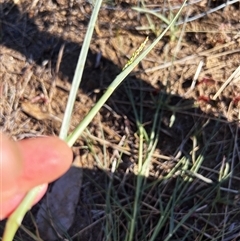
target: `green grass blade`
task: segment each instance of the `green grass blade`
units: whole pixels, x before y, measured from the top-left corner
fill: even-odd
[[[27,194],[24,199],[17,208],[11,215],[8,219],[7,223],[6,224],[3,236],[2,241],[12,241],[17,230],[21,224],[22,221],[26,213],[31,207],[31,206],[37,195],[41,189],[41,186],[37,186],[27,193]]]
[[[140,13],[144,13],[153,15],[160,19],[165,23],[168,25],[170,24],[170,21],[165,17],[161,14],[158,14],[154,12],[153,11],[146,8],[134,7],[132,9],[139,12]]]
[[[64,116],[59,136],[61,139],[65,140],[66,137],[69,129],[72,112],[78,90],[82,77],[86,60],[87,55],[92,37],[95,25],[98,15],[102,2],[102,0],[97,0],[93,10],[89,24],[87,30],[81,50],[75,72],[70,92],[69,97]]]

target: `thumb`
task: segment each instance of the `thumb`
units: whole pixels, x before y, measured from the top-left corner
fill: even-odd
[[[0,202],[7,200],[11,197],[17,192],[18,188],[18,180],[23,170],[23,158],[16,143],[12,141],[8,138],[2,133],[0,133],[0,190],[1,198]]]
[[[27,191],[33,187],[44,183],[48,183],[53,181],[59,177],[67,171],[70,166],[72,162],[73,154],[71,150],[68,145],[57,137],[37,137],[39,138],[26,139],[18,142],[18,147],[23,157],[24,163],[23,170],[19,179],[18,180],[23,191]]]

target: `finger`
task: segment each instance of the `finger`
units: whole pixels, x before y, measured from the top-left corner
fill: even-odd
[[[20,193],[16,194],[15,192],[15,194],[10,200],[3,202],[0,203],[0,220],[1,220],[7,217],[16,209],[23,199],[25,195],[24,193]],[[36,198],[33,203],[33,205],[37,203],[43,196],[45,193],[47,189],[48,184],[43,184],[40,191],[39,192]]]
[[[20,152],[16,144],[17,143],[12,141],[2,133],[0,133],[0,188],[1,198],[0,202],[2,202],[12,196],[16,192],[18,191],[18,178],[20,177],[21,173],[23,170],[23,160]]]
[[[23,171],[21,176],[19,180],[21,188],[26,191],[33,187],[41,184],[50,182],[56,179],[66,172],[70,166],[72,162],[73,155],[71,150],[65,142],[56,137],[40,137],[42,138],[28,139],[19,142],[18,146],[23,157],[24,163]]]

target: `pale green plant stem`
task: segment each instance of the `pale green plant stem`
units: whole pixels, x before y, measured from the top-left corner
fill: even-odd
[[[68,101],[62,123],[60,132],[59,137],[64,140],[66,139],[70,124],[70,122],[74,105],[77,94],[81,81],[88,52],[93,33],[94,29],[97,19],[98,15],[102,2],[102,0],[97,0],[93,10],[89,24],[87,30],[83,43],[77,64],[71,88]]]
[[[35,187],[28,192],[24,199],[19,205],[15,211],[14,211],[8,219],[6,224],[2,241],[12,241],[17,230],[21,224],[22,221],[26,213],[31,207],[31,206],[40,190],[41,190],[41,186],[36,186],[38,187]]]
[[[158,34],[156,30],[156,28],[150,16],[148,15],[150,14],[146,14],[146,17],[148,21],[150,26],[149,26],[153,33],[157,36]],[[142,6],[145,10],[145,7],[146,9],[144,1],[142,0],[141,1]],[[141,9],[143,8],[139,8],[139,7],[136,9]],[[134,10],[137,10],[133,8],[131,8]]]
[[[146,8],[134,7],[132,9],[141,13],[144,13],[153,15],[160,19],[168,25],[172,22],[170,21],[166,18],[166,17],[161,14],[156,13]]]
[[[137,214],[138,214],[140,206],[140,202],[141,198],[140,199],[142,185],[144,176],[139,175],[142,171],[143,160],[144,156],[143,157],[143,152],[144,136],[146,140],[148,138],[145,131],[143,125],[142,127],[143,109],[142,104],[140,107],[140,113],[139,115],[135,106],[135,102],[132,94],[130,85],[126,85],[128,86],[124,89],[127,91],[133,110],[135,118],[137,123],[139,135],[139,139],[138,141],[139,145],[138,152],[138,171],[137,182],[133,206],[133,209],[132,214],[130,219],[129,228],[128,227],[129,232],[125,237],[125,241],[128,241],[133,240],[136,223]],[[144,103],[142,101],[143,95],[142,97],[141,87],[140,90],[140,103]]]
[[[142,184],[144,176],[138,175],[137,181],[136,192],[134,202],[133,212],[130,224],[130,229],[129,234],[128,241],[135,240],[133,239],[135,228],[136,222],[136,218],[138,213],[140,204],[139,205],[139,200],[141,189]],[[143,126],[141,125],[139,125],[139,130],[140,134],[139,139],[139,145],[138,162],[138,173],[141,173],[143,162]]]

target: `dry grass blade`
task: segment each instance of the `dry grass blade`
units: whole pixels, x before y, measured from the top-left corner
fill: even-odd
[[[213,100],[216,100],[224,89],[228,86],[226,85],[229,85],[231,81],[233,81],[238,78],[239,78],[240,74],[240,65],[232,74],[224,83],[221,87],[213,97]]]

